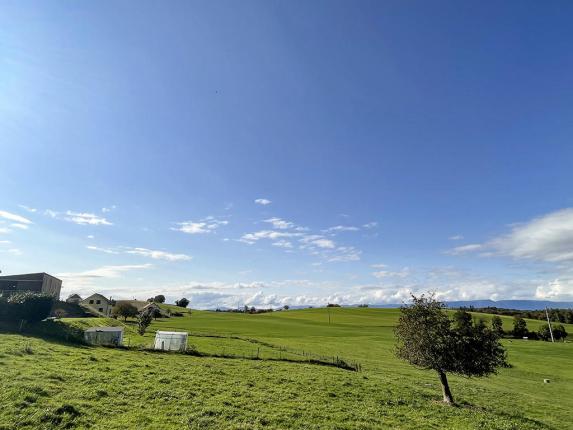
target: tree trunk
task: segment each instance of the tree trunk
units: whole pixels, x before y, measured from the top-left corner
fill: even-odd
[[[446,374],[442,371],[438,371],[439,376],[442,387],[443,395],[443,401],[448,404],[454,404],[453,396],[452,395],[449,386]]]

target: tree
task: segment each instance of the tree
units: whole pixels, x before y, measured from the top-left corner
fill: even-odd
[[[453,323],[449,318],[445,310],[444,304],[436,300],[432,294],[427,298],[423,295],[419,297],[412,296],[413,305],[409,306],[402,306],[400,318],[395,331],[397,339],[397,356],[415,366],[436,371],[441,382],[444,402],[450,404],[454,402],[447,378],[447,372],[469,377],[475,376],[479,377],[495,373],[497,368],[506,364],[506,355],[497,335],[485,325],[484,321],[472,322],[467,323],[467,315],[461,314]]]
[[[284,305],[283,308],[285,310],[289,310],[290,309],[289,305]]]
[[[138,332],[140,335],[144,335],[148,326],[151,324],[153,316],[153,311],[156,309],[150,309],[152,310],[147,310],[140,313],[139,313],[137,317],[138,321]]]
[[[492,329],[492,330],[497,336],[501,338],[504,334],[503,325],[503,321],[501,317],[497,315],[495,315],[492,319],[491,323]]]
[[[190,301],[186,298],[181,298],[175,302],[176,306],[180,307],[185,308],[189,305]]]
[[[165,301],[166,300],[164,295],[158,295],[153,298],[153,302],[158,303],[164,303]]]
[[[129,303],[127,303],[123,302],[125,303],[120,303],[115,306],[114,307],[112,311],[112,315],[123,317],[125,322],[128,318],[132,317],[136,317],[138,315],[138,311],[136,307]]]
[[[67,312],[63,309],[59,308],[53,311],[53,313],[54,317],[58,319],[59,319],[63,318],[67,316]]]
[[[528,335],[527,323],[524,319],[518,316],[515,316],[513,322],[513,336],[516,338],[520,338],[524,337]]]
[[[459,309],[454,313],[453,318],[453,327],[461,333],[471,333],[473,320],[471,314],[463,309]]]
[[[155,319],[162,317],[162,313],[160,309],[158,308],[151,308],[149,312],[152,318]]]
[[[563,325],[559,324],[555,324],[551,326],[554,340],[558,340],[565,339],[568,334],[565,329]],[[551,340],[551,334],[550,329],[548,324],[543,324],[538,330],[537,334],[539,338],[546,341]]]

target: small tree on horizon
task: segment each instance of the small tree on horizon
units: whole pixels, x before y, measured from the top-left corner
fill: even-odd
[[[396,355],[400,358],[419,368],[437,371],[442,387],[443,401],[448,404],[453,404],[454,400],[448,382],[447,373],[452,373],[468,377],[480,377],[495,373],[498,367],[506,365],[506,353],[499,341],[499,337],[481,321],[475,322],[471,319],[471,315],[463,311],[457,314],[453,324],[445,310],[445,305],[435,299],[434,295],[417,297],[412,295],[413,304],[409,306],[402,305],[400,318],[395,330],[397,341]]]
[[[521,338],[527,336],[528,334],[527,324],[525,320],[519,316],[515,316],[513,322],[513,336],[516,338]]]
[[[112,314],[116,316],[123,317],[125,322],[128,318],[132,317],[136,317],[138,315],[138,311],[136,307],[133,305],[129,303],[119,303],[113,308],[112,313]]]
[[[190,301],[187,298],[183,297],[175,302],[176,306],[180,307],[185,308],[189,305]]]
[[[164,295],[160,294],[161,295],[157,295],[153,298],[153,302],[158,303],[164,303],[166,299]]]
[[[501,317],[497,315],[495,315],[492,319],[491,323],[492,329],[492,330],[497,336],[501,338],[504,334],[503,325],[503,321]]]

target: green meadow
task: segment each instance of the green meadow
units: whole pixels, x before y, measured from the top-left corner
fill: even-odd
[[[416,369],[394,358],[393,329],[400,312],[396,309],[348,308],[321,308],[252,315],[248,314],[190,311],[183,316],[155,320],[144,336],[137,335],[134,321],[98,319],[65,319],[53,324],[84,328],[95,325],[124,325],[126,349],[88,347],[50,338],[0,332],[0,373],[3,379],[0,394],[0,429],[58,429],[63,428],[122,429],[158,428],[163,429],[470,429],[569,429],[573,420],[573,344],[504,339],[511,366],[488,378],[472,379],[450,376],[452,390],[458,405],[453,407],[442,405],[439,381],[433,372]],[[188,331],[190,348],[201,356],[146,351],[142,348],[151,346],[155,330]],[[309,359],[319,357],[326,361],[333,357],[361,364],[359,372],[310,363]],[[528,320],[529,329],[534,329],[544,322]],[[503,326],[510,330],[512,319],[505,317]],[[475,314],[489,321],[492,316]],[[573,326],[565,326],[568,332],[573,334]]]

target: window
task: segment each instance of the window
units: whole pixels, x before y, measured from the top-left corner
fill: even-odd
[[[94,300],[90,300],[89,303],[90,304],[94,304]]]
[[[97,300],[96,303],[97,304],[101,304],[101,300]]]
[[[103,308],[99,308],[98,310],[99,312],[103,312]]]

